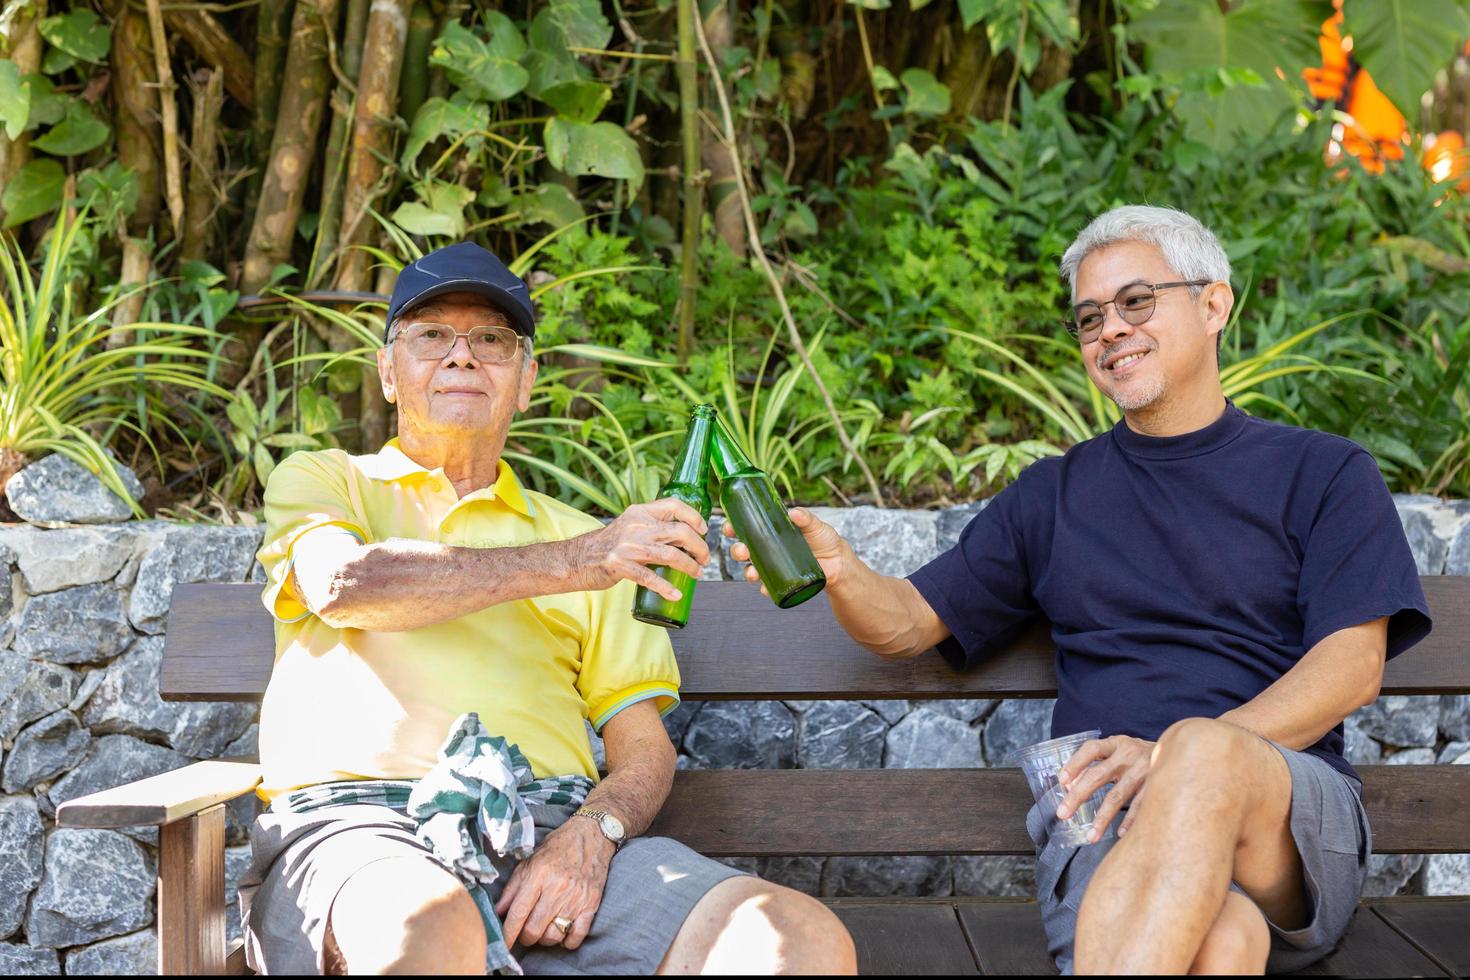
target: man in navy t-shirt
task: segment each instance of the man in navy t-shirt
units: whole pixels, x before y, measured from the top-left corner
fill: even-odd
[[[996,650],[1038,613],[1053,623],[1059,695],[1051,724],[1054,737],[1097,728],[1105,737],[1084,744],[1062,773],[1068,794],[1056,813],[1033,811],[1028,823],[1038,847],[1038,896],[1052,953],[1063,972],[1091,973],[1274,972],[1298,969],[1328,954],[1345,930],[1361,894],[1371,842],[1357,775],[1343,757],[1343,719],[1377,697],[1385,662],[1427,635],[1430,623],[1411,552],[1374,458],[1347,439],[1251,418],[1223,396],[1218,343],[1234,304],[1228,259],[1213,234],[1188,214],[1163,208],[1122,207],[1094,219],[1067,251],[1061,267],[1073,290],[1072,330],[1092,381],[1124,411],[1113,431],[1032,465],[971,522],[954,548],[904,580],[872,572],[832,528],[801,508],[791,512],[824,567],[834,615],[856,640],[883,657],[907,659],[935,646],[957,667],[972,665]],[[1107,783],[1112,785],[1095,826],[1116,826],[1118,835],[1075,848],[1051,839],[1051,828]]]

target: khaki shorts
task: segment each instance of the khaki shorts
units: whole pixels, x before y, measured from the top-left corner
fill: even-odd
[[[388,806],[351,804],[303,814],[266,812],[257,819],[251,832],[252,864],[239,883],[247,963],[260,974],[322,974],[325,930],[332,903],[343,884],[360,869],[380,859],[411,857],[443,866],[415,836],[415,821]],[[601,905],[586,939],[577,950],[538,946],[513,950],[526,974],[653,974],[691,910],[713,886],[743,873],[699,854],[668,838],[633,838],[613,858]],[[537,842],[570,817],[570,808],[543,808],[537,813]],[[499,887],[490,890],[492,902],[498,898]]]

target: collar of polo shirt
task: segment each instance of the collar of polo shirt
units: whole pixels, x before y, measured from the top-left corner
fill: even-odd
[[[400,449],[398,438],[392,438],[378,454],[354,457],[353,461],[360,472],[372,479],[384,482],[393,482],[419,480],[442,480],[446,486],[448,482],[441,468],[429,469],[416,462]],[[525,517],[534,517],[533,506],[526,497],[510,466],[503,457],[498,462],[497,480],[489,487],[474,492],[461,499],[460,503],[478,499],[497,499]]]

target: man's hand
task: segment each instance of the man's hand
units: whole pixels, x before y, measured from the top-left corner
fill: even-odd
[[[844,554],[849,550],[842,538],[832,526],[822,521],[807,509],[798,507],[789,510],[788,515],[803,535],[819,564],[826,578],[829,592],[837,586],[844,564]],[[750,557],[748,546],[738,540],[732,524],[727,520],[724,525],[722,533],[736,542],[731,547],[731,557],[737,561],[748,562]],[[755,583],[760,581],[758,574],[752,565],[745,568],[745,580]],[[761,592],[769,598],[769,593],[762,583]]]
[[[1120,837],[1130,828],[1138,813],[1137,801],[1141,799],[1156,743],[1126,736],[1117,736],[1085,742],[1060,771],[1058,777],[1060,785],[1069,791],[1057,810],[1058,819],[1067,819],[1101,787],[1111,782],[1115,786],[1106,794],[1094,819],[1089,841],[1096,843],[1123,806],[1133,803],[1119,828]]]
[[[664,498],[647,504],[630,506],[617,518],[603,528],[571,539],[575,553],[572,574],[577,578],[581,589],[591,591],[606,589],[625,579],[648,588],[669,601],[678,601],[681,592],[651,569],[655,566],[667,566],[697,579],[703,566],[710,559],[705,537],[708,525],[694,508],[675,498]]]
[[[528,859],[516,867],[495,908],[501,918],[506,946],[523,945],[563,946],[570,950],[578,948],[588,933],[600,905],[615,845],[602,834],[595,821],[587,818],[573,818],[547,836]],[[569,930],[564,934],[554,921],[559,918],[573,921]]]

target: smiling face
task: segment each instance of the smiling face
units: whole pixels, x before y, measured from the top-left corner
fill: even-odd
[[[419,320],[443,324],[462,334],[480,325],[513,326],[512,321],[483,298],[469,293],[452,293],[429,301],[403,314],[390,344],[378,352],[379,371],[385,398],[397,406],[400,436],[408,429],[420,440],[487,438],[499,452],[516,411],[527,411],[537,368],[535,360],[526,356],[525,342],[509,361],[488,361],[474,357],[466,336],[457,337],[451,350],[439,360],[415,358],[399,338],[406,326]]]
[[[1234,298],[1228,284],[1217,282],[1206,286],[1197,298],[1187,286],[1158,291],[1153,315],[1143,324],[1128,324],[1111,303],[1104,309],[1105,321],[1099,336],[1081,346],[1086,369],[1097,387],[1127,413],[1156,410],[1172,401],[1219,397],[1219,378],[1215,339],[1227,323]],[[1089,301],[1100,304],[1112,301],[1120,289],[1130,284],[1175,282],[1185,278],[1172,269],[1154,245],[1126,240],[1097,249],[1086,256],[1077,270],[1074,304]]]

